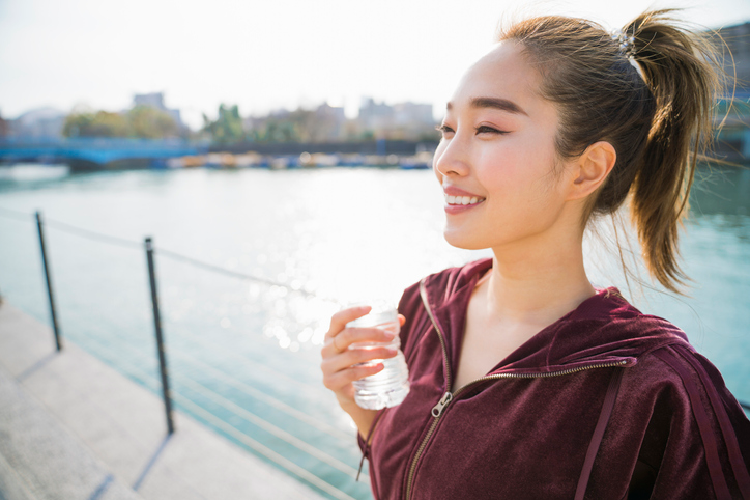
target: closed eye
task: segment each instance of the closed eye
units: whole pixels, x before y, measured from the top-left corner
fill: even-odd
[[[455,131],[450,127],[443,124],[436,127],[436,130],[440,132],[444,135],[454,133]]]
[[[480,126],[475,129],[475,131],[476,135],[481,134],[498,134],[500,135],[506,134],[510,133],[506,131],[502,131],[491,127],[485,126]]]

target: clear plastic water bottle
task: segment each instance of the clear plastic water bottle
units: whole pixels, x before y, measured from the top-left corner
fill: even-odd
[[[375,305],[370,313],[347,324],[347,327],[374,327],[395,333],[395,338],[390,342],[360,342],[351,344],[349,348],[370,350],[383,347],[391,346],[399,349],[396,357],[382,360],[377,359],[361,364],[369,367],[381,362],[385,367],[379,372],[366,378],[353,382],[355,390],[355,402],[360,408],[375,410],[397,406],[403,401],[409,391],[408,370],[403,353],[400,349],[400,327],[397,310],[393,307]]]

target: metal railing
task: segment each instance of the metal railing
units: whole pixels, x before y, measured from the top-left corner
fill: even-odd
[[[142,359],[146,353],[136,347],[125,343],[114,348],[106,339],[102,328],[90,323],[87,328],[97,333],[77,333],[85,342],[86,348],[103,360],[163,397],[168,436],[176,431],[172,414],[173,403],[223,434],[336,499],[350,500],[354,498],[342,489],[340,484],[332,484],[326,473],[317,475],[267,444],[255,439],[232,420],[249,424],[301,454],[312,457],[329,468],[354,479],[356,468],[299,437],[278,423],[263,417],[243,406],[237,398],[211,387],[205,382],[185,376],[172,380],[168,367],[174,365],[199,372],[247,398],[265,405],[334,442],[339,447],[354,447],[354,432],[348,433],[318,417],[297,408],[241,378],[239,373],[229,374],[220,367],[198,358],[191,352],[167,349],[162,323],[162,314],[156,268],[158,257],[180,262],[213,274],[272,287],[280,287],[303,297],[332,301],[311,290],[228,269],[176,252],[155,247],[152,237],[145,237],[143,244],[46,218],[42,213],[27,214],[0,207],[0,216],[21,221],[35,221],[57,352],[64,348],[53,284],[53,267],[49,257],[49,243],[46,232],[47,228],[53,228],[82,238],[137,251],[145,250],[152,318],[159,372],[156,378],[132,360]],[[253,364],[253,370],[264,372],[271,378],[300,386],[301,393],[310,392],[307,384],[293,379],[269,366]],[[179,335],[195,343],[200,353],[221,349],[185,329]],[[221,351],[218,355],[244,366],[249,361],[233,351]],[[208,403],[232,417],[223,419],[200,402]],[[362,481],[366,486],[369,482],[366,475]]]

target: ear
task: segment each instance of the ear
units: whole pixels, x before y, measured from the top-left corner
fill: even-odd
[[[603,141],[599,141],[587,147],[583,154],[577,159],[572,167],[572,180],[568,199],[572,200],[584,198],[598,189],[603,183],[613,167],[616,160],[616,153],[614,148],[609,142]]]

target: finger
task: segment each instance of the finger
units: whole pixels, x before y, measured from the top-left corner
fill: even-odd
[[[345,329],[335,337],[335,345],[339,351],[343,351],[349,348],[352,343],[365,342],[391,342],[396,336],[394,329],[388,328],[379,328],[375,327],[365,328],[350,327]]]
[[[385,366],[381,363],[368,366],[354,366],[323,377],[323,383],[325,387],[335,392],[339,391],[353,382],[373,375],[381,371]]]
[[[400,326],[403,326],[405,323],[406,319],[404,315],[400,314],[398,314],[398,318]]]
[[[331,357],[337,356],[343,353],[346,349],[339,345],[340,341],[338,336],[337,336],[327,338],[321,350],[321,357],[324,359]]]
[[[368,364],[397,356],[398,350],[392,347],[382,348],[370,350],[355,350],[347,351],[334,355],[324,356],[321,361],[321,371],[325,374],[332,374],[349,368],[355,365]]]
[[[326,333],[326,337],[331,337],[335,336],[345,328],[346,324],[370,312],[371,308],[370,306],[354,306],[356,307],[347,308],[337,312],[332,316],[328,332]]]
[[[351,366],[372,361],[393,358],[398,354],[398,349],[391,347],[384,347],[370,350],[355,349],[342,352],[337,355],[332,355],[324,357],[321,363],[321,369],[325,375],[348,369]]]

